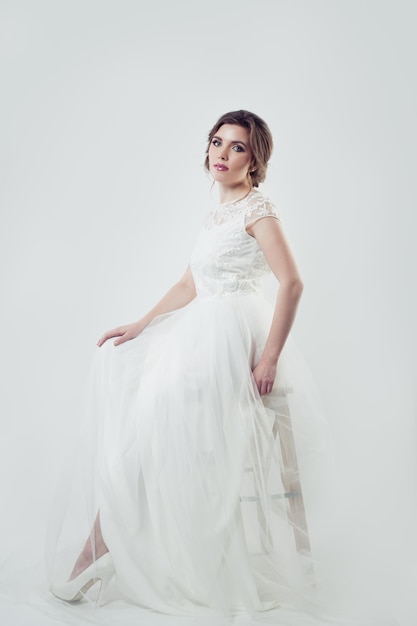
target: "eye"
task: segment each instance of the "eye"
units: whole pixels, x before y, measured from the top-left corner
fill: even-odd
[[[245,151],[243,147],[240,145],[237,144],[233,146],[233,149],[238,152],[243,152]]]
[[[213,138],[212,145],[216,146],[216,147],[221,145],[221,143],[218,139],[214,139]]]

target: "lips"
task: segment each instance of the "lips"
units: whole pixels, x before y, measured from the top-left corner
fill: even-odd
[[[217,163],[214,166],[214,168],[218,171],[228,171],[229,168],[223,164]]]

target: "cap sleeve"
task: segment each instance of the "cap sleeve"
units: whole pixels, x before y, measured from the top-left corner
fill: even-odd
[[[262,196],[260,197],[257,195],[249,200],[245,215],[244,225],[246,229],[259,220],[268,217],[272,217],[280,221],[280,219],[275,206],[270,199]]]

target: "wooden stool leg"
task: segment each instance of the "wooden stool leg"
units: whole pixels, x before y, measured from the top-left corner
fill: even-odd
[[[279,436],[283,464],[282,477],[285,492],[285,496],[288,500],[289,515],[289,519],[293,526],[294,536],[297,551],[301,556],[311,556],[311,547],[305,510],[303,494],[299,471],[295,442],[290,412],[288,402],[279,407],[279,416],[276,418],[273,429],[275,438]],[[307,574],[311,575],[314,585],[314,573],[311,559]]]

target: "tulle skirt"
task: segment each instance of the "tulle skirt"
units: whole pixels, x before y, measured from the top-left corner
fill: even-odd
[[[315,599],[321,581],[320,556],[326,508],[329,504],[329,437],[308,372],[289,338],[280,359],[272,394],[260,397],[251,373],[261,354],[271,324],[272,306],[260,295],[196,298],[186,307],[156,318],[138,337],[115,348],[111,340],[96,351],[77,454],[66,477],[68,487],[56,508],[49,532],[48,549],[51,579],[66,578],[99,513],[103,535],[115,564],[117,592],[130,603],[172,615],[196,615],[252,613],[298,607],[308,612],[318,606]]]

